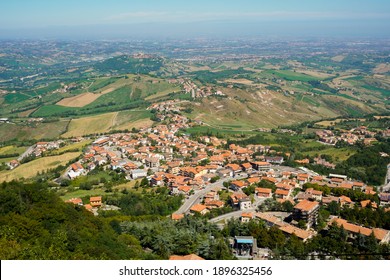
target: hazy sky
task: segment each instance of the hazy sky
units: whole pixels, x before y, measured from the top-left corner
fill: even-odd
[[[348,35],[355,36],[390,36],[390,0],[235,0],[199,0],[195,1],[179,0],[144,0],[140,1],[110,0],[68,0],[64,1],[50,0],[0,0],[0,37],[46,36],[71,37],[111,36],[116,37],[138,35],[152,36],[157,35],[161,36],[224,35],[259,35],[263,34],[280,36],[289,35],[332,36]]]

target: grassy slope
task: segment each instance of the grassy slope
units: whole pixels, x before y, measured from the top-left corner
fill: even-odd
[[[62,134],[62,137],[70,137],[81,136],[90,134],[110,132],[108,131],[112,130],[119,130],[132,129],[133,127],[137,128],[154,124],[150,119],[152,115],[149,111],[145,110],[136,110],[132,111],[128,110],[128,111],[115,112],[92,116],[84,117],[72,120],[69,125],[67,133]]]
[[[69,125],[67,133],[62,134],[63,137],[73,137],[86,135],[90,134],[106,132],[110,129],[116,117],[116,113],[108,113],[94,116],[90,116],[77,119],[72,119]]]
[[[22,165],[12,170],[6,171],[0,171],[0,182],[5,181],[10,181],[14,179],[19,179],[23,177],[26,178],[30,178],[34,176],[39,172],[45,171],[67,163],[68,161],[73,159],[77,157],[82,153],[79,152],[75,152],[71,153],[67,153],[62,155],[49,157],[45,157],[37,159]]]
[[[39,123],[34,126],[30,126],[11,124],[0,124],[0,142],[12,140],[12,139],[16,139],[21,141],[31,139],[36,139],[36,140],[49,138],[50,139],[58,138],[62,133],[64,133],[69,122],[68,120],[60,120],[60,121],[49,123]]]
[[[133,111],[123,111],[119,112],[115,120],[115,125],[111,128],[115,130],[119,130],[132,129],[133,127],[138,128],[144,126],[151,125],[153,122],[149,119],[152,115],[149,111],[145,110],[137,110]]]

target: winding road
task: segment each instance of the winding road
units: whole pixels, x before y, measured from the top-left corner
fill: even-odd
[[[236,180],[244,178],[248,177],[247,176],[246,172],[242,174],[234,177],[234,178],[230,177],[224,178],[218,181],[207,186],[205,189],[198,191],[193,195],[186,199],[184,203],[175,213],[176,214],[183,214],[187,213],[192,206],[198,203],[203,199],[204,195],[211,191],[219,188],[223,186],[223,182],[226,182],[230,180]]]

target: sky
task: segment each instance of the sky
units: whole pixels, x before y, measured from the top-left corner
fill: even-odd
[[[68,37],[81,38],[100,37],[125,38],[135,36],[183,37],[200,36],[259,36],[263,35],[284,36],[339,36],[390,37],[390,0],[384,0],[232,0],[198,0],[194,1],[178,0],[142,0],[136,1],[126,0],[68,0],[64,1],[48,0],[14,0],[10,1],[2,0],[0,4],[0,38],[12,37],[16,38],[31,37],[43,38],[48,37]]]

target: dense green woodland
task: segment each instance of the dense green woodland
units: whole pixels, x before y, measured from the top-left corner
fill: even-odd
[[[149,74],[150,72],[157,71],[163,66],[163,60],[157,57],[155,58],[145,58],[141,59],[135,58],[128,56],[124,55],[108,59],[95,65],[95,68],[99,71],[103,73],[111,72],[115,73],[124,74]]]
[[[107,196],[105,199],[106,203],[109,204],[115,205],[121,208],[121,213],[125,215],[136,216],[150,215],[165,216],[169,215],[180,207],[182,203],[183,197],[182,195],[178,196],[173,196],[169,195],[169,188],[161,187],[149,192],[144,191],[144,194],[135,193],[131,192],[124,195],[117,195]]]
[[[0,184],[0,259],[142,259],[157,258],[155,254],[145,253],[133,238],[120,237],[115,230],[115,223],[110,223],[108,219],[100,218],[94,216],[82,207],[77,207],[65,203],[54,193],[48,190],[47,186],[38,183],[26,184],[14,182]]]

